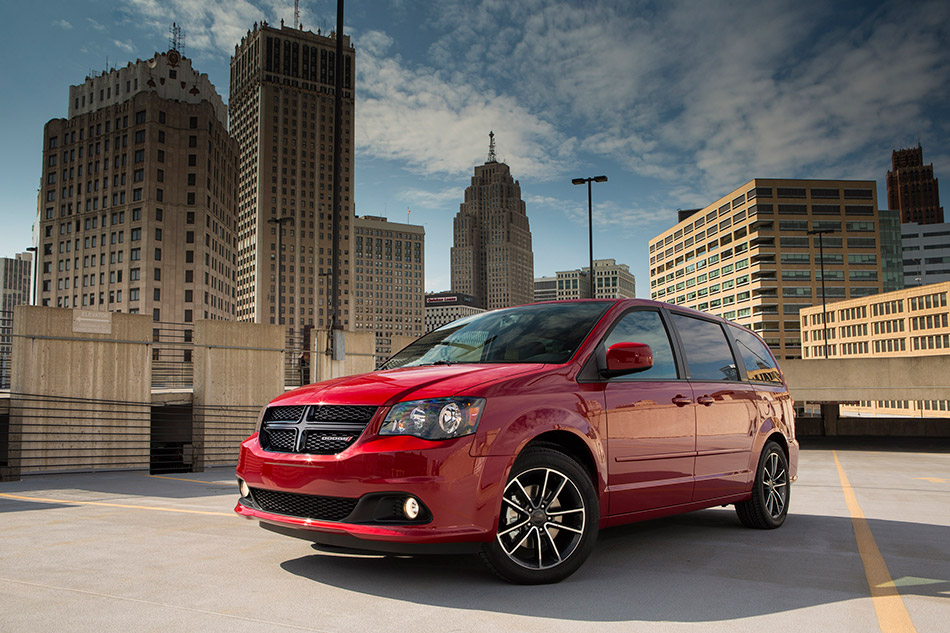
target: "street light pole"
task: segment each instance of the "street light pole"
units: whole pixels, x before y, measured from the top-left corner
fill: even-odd
[[[38,247],[32,246],[25,249],[29,252],[33,253],[33,261],[31,261],[33,278],[32,289],[32,300],[31,305],[36,305],[36,294],[38,271],[37,264],[38,266]]]
[[[268,223],[277,225],[277,251],[276,282],[277,291],[276,295],[277,313],[277,324],[281,326],[282,322],[281,287],[282,282],[281,275],[282,241],[282,232],[284,223],[293,223],[294,219],[292,216],[282,216],[268,219]]]
[[[819,243],[820,269],[821,278],[822,304],[824,351],[824,358],[828,360],[829,356],[828,329],[828,318],[826,306],[825,276],[823,250],[823,235],[835,232],[834,229],[815,229],[807,232],[808,235],[817,235]]]
[[[588,192],[588,210],[589,232],[589,298],[594,298],[595,294],[595,285],[593,259],[592,219],[592,182],[607,182],[608,178],[604,175],[586,178],[576,178],[572,179],[572,184],[576,185],[587,184]]]

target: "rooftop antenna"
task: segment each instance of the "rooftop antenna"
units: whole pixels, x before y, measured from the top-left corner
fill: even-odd
[[[487,163],[496,163],[497,161],[495,149],[494,133],[490,130],[490,144],[488,158]]]
[[[294,0],[294,29],[299,29],[300,27],[299,1],[300,0]]]
[[[169,30],[169,46],[170,50],[174,50],[182,54],[184,53],[184,34],[182,28],[174,22],[173,23]]]

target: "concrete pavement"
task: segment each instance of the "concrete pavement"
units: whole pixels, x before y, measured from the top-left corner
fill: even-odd
[[[39,476],[0,485],[0,631],[323,631],[327,632],[564,631],[878,631],[897,633],[888,619],[881,620],[881,600],[903,607],[912,629],[921,633],[945,631],[950,609],[950,453],[858,450],[827,445],[801,452],[800,480],[792,487],[791,514],[782,529],[766,532],[741,528],[730,506],[603,531],[595,552],[577,574],[555,586],[517,587],[498,581],[471,557],[353,557],[315,552],[306,542],[273,534],[232,514],[237,491],[230,468],[158,478],[140,472]],[[859,552],[852,509],[846,504],[843,471],[893,583],[872,600],[864,558]]]

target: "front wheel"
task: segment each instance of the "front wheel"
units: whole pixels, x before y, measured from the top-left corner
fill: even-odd
[[[787,515],[790,495],[790,483],[788,463],[784,450],[775,441],[768,441],[765,445],[758,466],[752,492],[752,496],[749,500],[734,504],[741,523],[747,527],[759,529],[773,529],[782,525]]]
[[[516,461],[503,494],[496,538],[483,546],[482,557],[491,570],[507,581],[519,584],[543,584],[559,582],[577,570],[591,552],[596,541],[599,518],[598,498],[590,476],[577,462],[561,452],[545,447],[527,448]]]

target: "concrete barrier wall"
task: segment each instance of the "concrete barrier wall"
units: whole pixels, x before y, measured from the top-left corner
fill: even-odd
[[[374,332],[362,331],[358,332],[350,331],[345,331],[345,359],[341,361],[334,361],[325,353],[327,349],[327,330],[313,330],[311,365],[312,369],[312,383],[339,377],[364,373],[373,371],[376,365],[375,356],[376,339]]]
[[[194,468],[196,472],[215,465],[236,464],[240,443],[256,429],[258,412],[267,402],[284,391],[283,360],[284,326],[206,320],[200,320],[195,323],[194,374]]]
[[[800,402],[842,402],[866,400],[950,400],[950,355],[894,358],[881,358],[798,360],[785,360],[780,363],[793,399]]]
[[[12,470],[24,473],[82,469],[87,470],[138,467],[147,468],[149,463],[149,405],[151,397],[151,357],[152,321],[148,316],[17,305],[14,316],[11,388],[9,461]]]
[[[829,433],[828,425],[820,418],[810,417],[798,417],[796,421],[796,434],[803,437],[816,436],[857,437],[930,438],[950,438],[950,419],[940,418],[898,418],[840,417],[834,422],[833,433]]]

